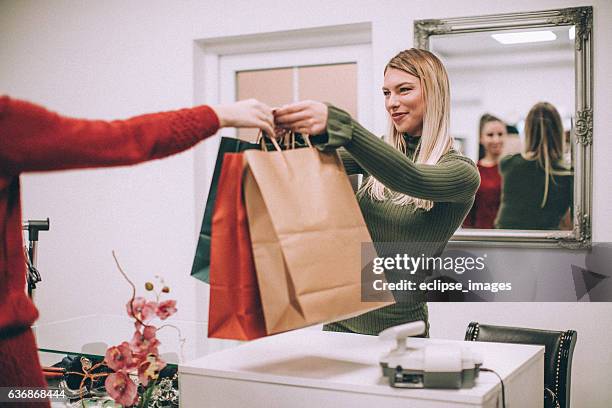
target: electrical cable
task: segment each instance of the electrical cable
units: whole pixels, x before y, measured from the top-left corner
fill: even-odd
[[[485,372],[490,372],[494,374],[499,378],[501,385],[502,404],[502,408],[506,408],[505,397],[505,388],[504,383],[501,377],[497,372],[492,369],[480,367],[480,371]]]

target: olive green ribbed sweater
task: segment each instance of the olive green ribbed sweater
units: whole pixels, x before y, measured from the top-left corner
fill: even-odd
[[[553,173],[549,183],[549,189],[545,206],[541,208],[541,203],[544,196],[546,175],[544,171],[535,160],[527,160],[520,154],[504,157],[500,163],[500,172],[503,180],[502,189],[501,203],[495,223],[496,228],[513,229],[522,229],[553,230],[558,229],[562,218],[572,206],[573,198],[573,173],[571,169],[564,168],[562,163],[553,163]]]
[[[412,205],[400,206],[388,200],[377,202],[361,191],[356,195],[371,236],[374,242],[412,242],[425,243],[428,247],[426,252],[434,256],[440,255],[451,236],[461,224],[471,207],[480,182],[479,172],[472,161],[453,150],[443,155],[436,165],[415,164],[412,159],[419,141],[418,137],[406,136],[408,150],[406,155],[365,129],[345,112],[330,105],[327,129],[328,141],[318,146],[322,151],[344,147],[340,152],[347,174],[370,174],[394,191],[433,201],[435,206],[429,211],[417,209]],[[388,327],[417,320],[428,321],[427,308],[423,294],[415,293],[412,299],[325,326],[326,330],[352,332],[375,335]]]

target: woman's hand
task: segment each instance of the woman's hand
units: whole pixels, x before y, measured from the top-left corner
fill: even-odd
[[[259,128],[269,135],[274,135],[274,118],[271,107],[255,99],[248,99],[225,105],[210,106],[219,117],[220,127],[232,127]]]
[[[288,129],[302,134],[317,135],[324,133],[327,127],[328,111],[327,105],[317,101],[308,100],[282,106],[274,111],[274,120],[277,127]]]

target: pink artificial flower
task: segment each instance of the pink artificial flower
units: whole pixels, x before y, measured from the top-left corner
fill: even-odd
[[[129,369],[134,365],[132,352],[130,346],[127,342],[123,342],[118,346],[114,346],[107,349],[105,356],[105,362],[112,370],[117,371],[124,369]]]
[[[140,383],[145,387],[148,385],[149,380],[156,381],[161,371],[167,364],[162,360],[155,354],[149,353],[142,362],[138,365],[138,375]]]
[[[127,312],[130,317],[135,317],[141,320],[141,321],[145,321],[152,317],[155,313],[157,308],[157,302],[148,301],[142,297],[137,297],[127,302],[126,307]]]
[[[130,347],[133,353],[135,358],[140,361],[148,354],[151,353],[158,354],[158,349],[159,341],[156,337],[156,333],[157,329],[153,326],[145,326],[142,332],[136,330],[132,339],[130,343]]]
[[[125,406],[132,406],[138,401],[137,386],[128,376],[124,371],[120,371],[115,373],[110,374],[105,381],[105,386],[106,390],[113,400],[119,404]]]
[[[157,305],[156,313],[158,317],[162,320],[166,319],[177,311],[176,305],[176,301],[174,300],[166,300],[164,301],[163,301]]]

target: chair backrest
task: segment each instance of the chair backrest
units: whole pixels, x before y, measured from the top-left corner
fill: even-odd
[[[544,390],[546,408],[569,408],[570,404],[571,370],[572,357],[578,334],[574,330],[562,331],[556,331],[487,325],[471,322],[468,326],[465,336],[465,341],[476,341],[509,343],[541,345],[545,347]]]

